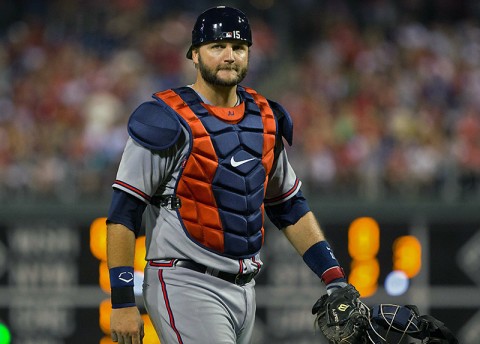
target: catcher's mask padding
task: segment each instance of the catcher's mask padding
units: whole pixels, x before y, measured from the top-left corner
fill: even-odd
[[[388,336],[392,333],[401,335],[398,343],[407,335],[420,340],[427,340],[426,343],[449,344],[458,344],[458,341],[450,330],[440,321],[431,316],[427,315],[420,316],[417,306],[411,305],[403,306],[390,304],[381,304],[374,306],[371,310],[371,325],[368,331],[368,335],[372,343],[386,343],[393,344]]]

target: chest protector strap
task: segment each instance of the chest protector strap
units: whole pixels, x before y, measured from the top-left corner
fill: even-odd
[[[176,186],[176,194],[182,205],[178,210],[185,232],[194,242],[207,249],[225,256],[239,259],[253,256],[259,251],[263,243],[264,233],[263,224],[264,216],[263,201],[270,172],[273,164],[276,132],[276,121],[267,100],[253,90],[239,87],[238,91],[245,102],[245,112],[243,118],[235,123],[230,123],[210,114],[195,92],[189,86],[157,93],[155,97],[169,106],[178,114],[190,133],[190,151]]]

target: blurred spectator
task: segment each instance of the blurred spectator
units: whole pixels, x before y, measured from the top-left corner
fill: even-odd
[[[251,13],[254,38],[249,77],[245,83],[287,106],[294,119],[296,147],[288,151],[307,187],[322,194],[368,197],[372,199],[394,196],[417,197],[421,196],[470,197],[480,194],[480,25],[467,17],[479,12],[475,2],[442,1],[434,9],[431,2],[364,1],[353,5],[346,1],[287,1],[282,3],[257,1],[232,3]],[[51,198],[64,202],[108,196],[118,161],[126,139],[125,124],[134,108],[156,91],[193,80],[194,69],[184,55],[189,45],[192,18],[188,2],[160,2],[144,0],[112,1],[24,1],[0,6],[0,198]],[[195,7],[208,8],[208,1],[197,1]],[[449,191],[458,190],[457,194],[444,195],[447,185]]]

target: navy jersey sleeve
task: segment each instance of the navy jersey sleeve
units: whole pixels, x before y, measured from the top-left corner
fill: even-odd
[[[302,184],[296,175],[288,160],[287,154],[283,146],[275,161],[274,166],[272,170],[267,188],[266,197],[264,202],[266,214],[275,226],[280,229],[284,228],[295,223],[310,210],[307,202],[300,190]]]
[[[137,236],[141,228],[143,213],[146,207],[146,204],[138,198],[130,194],[120,190],[114,189],[111,203],[106,222],[122,224],[134,232],[136,236]]]
[[[272,205],[266,205],[265,210],[267,215],[274,225],[279,229],[283,229],[288,226],[294,224],[310,210],[307,202],[300,189],[295,195],[280,203]]]

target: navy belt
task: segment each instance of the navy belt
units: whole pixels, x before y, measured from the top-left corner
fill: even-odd
[[[246,274],[237,274],[224,272],[222,271],[214,270],[203,265],[190,260],[178,260],[175,262],[175,266],[180,267],[186,268],[200,273],[208,274],[229,282],[237,285],[242,286],[248,283],[256,276],[257,272],[254,272]]]

